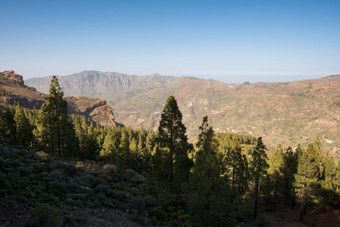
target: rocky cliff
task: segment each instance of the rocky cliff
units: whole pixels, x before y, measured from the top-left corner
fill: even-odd
[[[116,122],[112,107],[107,104],[106,100],[98,98],[89,98],[81,96],[76,96],[74,97],[67,97],[65,98],[66,100],[69,104],[69,113],[74,114],[84,115],[96,122],[100,123],[101,125],[112,126],[123,126],[123,125]]]

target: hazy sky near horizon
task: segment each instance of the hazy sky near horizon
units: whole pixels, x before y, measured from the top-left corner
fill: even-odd
[[[155,73],[174,76],[192,76],[208,79],[214,79],[229,83],[248,81],[252,82],[267,81],[284,81],[314,78],[340,73],[340,0],[286,0],[264,1],[259,0],[211,1],[185,0],[175,1],[167,0],[106,1],[102,0],[94,1],[87,0],[77,1],[62,0],[54,1],[21,1],[0,1],[1,16],[0,23],[0,71],[12,69],[17,73],[22,74],[25,78],[54,75],[67,75],[87,70],[118,72],[129,74],[144,75]]]

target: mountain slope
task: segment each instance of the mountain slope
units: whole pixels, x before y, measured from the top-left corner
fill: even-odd
[[[172,77],[165,77],[158,74],[154,74],[149,76],[143,77],[118,73],[105,72],[105,73],[94,71],[86,71],[74,74],[69,76],[61,77],[57,77],[60,85],[63,89],[65,96],[82,96],[98,98],[99,97],[106,99],[110,99],[111,104],[119,102],[120,100],[132,97],[147,90],[155,88],[162,87],[167,83],[173,81],[178,80],[178,78]],[[44,93],[48,93],[49,84],[52,77],[46,77],[44,78],[33,78],[26,81],[26,84],[30,86],[34,86],[37,90]]]
[[[35,108],[39,109],[45,101],[45,95],[39,92],[37,92],[35,88],[26,86],[23,80],[21,75],[16,74],[11,70],[9,71],[5,71],[0,73],[0,105],[12,104],[11,105],[18,103],[22,106],[26,108]],[[110,126],[123,126],[115,121],[115,117],[113,113],[112,108],[107,104],[106,100],[98,98],[91,98],[76,96],[78,97],[64,97],[68,103],[69,113],[75,114],[84,115],[90,119],[100,124]]]
[[[319,135],[323,143],[325,151],[331,151],[333,156],[337,156],[340,148],[340,76],[333,76],[320,79],[299,81],[282,83],[228,84],[212,80],[205,80],[183,77],[177,78],[155,75],[140,77],[121,74],[115,74],[89,71],[64,77],[60,77],[61,85],[66,94],[106,98],[113,108],[117,117],[126,125],[136,128],[156,129],[160,118],[160,114],[166,99],[170,95],[175,95],[183,115],[183,119],[188,129],[189,138],[198,134],[198,127],[204,115],[208,115],[212,126],[218,131],[235,132],[241,132],[264,137],[265,143],[274,148],[278,144],[295,146],[299,143],[304,145],[313,141]],[[41,91],[46,91],[48,78],[35,78],[25,82]],[[75,81],[79,81],[79,85],[74,85]]]

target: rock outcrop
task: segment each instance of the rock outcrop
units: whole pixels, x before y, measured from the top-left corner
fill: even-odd
[[[9,80],[16,81],[16,83],[20,85],[24,85],[23,77],[21,75],[17,74],[12,70],[7,70],[9,71],[4,71],[0,73],[0,78],[8,79]]]
[[[67,97],[65,98],[66,100],[69,104],[69,112],[73,114],[77,114],[84,115],[90,119],[102,125],[109,126],[119,126],[119,127],[123,126],[123,125],[116,122],[112,107],[107,104],[106,100],[98,98],[89,98],[80,96],[76,96],[74,97]]]

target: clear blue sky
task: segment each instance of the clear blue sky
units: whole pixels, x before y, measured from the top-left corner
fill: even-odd
[[[140,75],[155,73],[177,76],[192,76],[215,79],[230,83],[248,81],[282,81],[315,78],[332,74],[340,73],[340,1],[322,0],[282,0],[260,1],[256,0],[214,1],[182,0],[178,1],[168,0],[107,1],[101,0],[31,1],[0,0],[1,13],[0,26],[0,71],[11,69],[23,75],[25,79],[36,76],[67,75],[85,70],[112,71]]]

